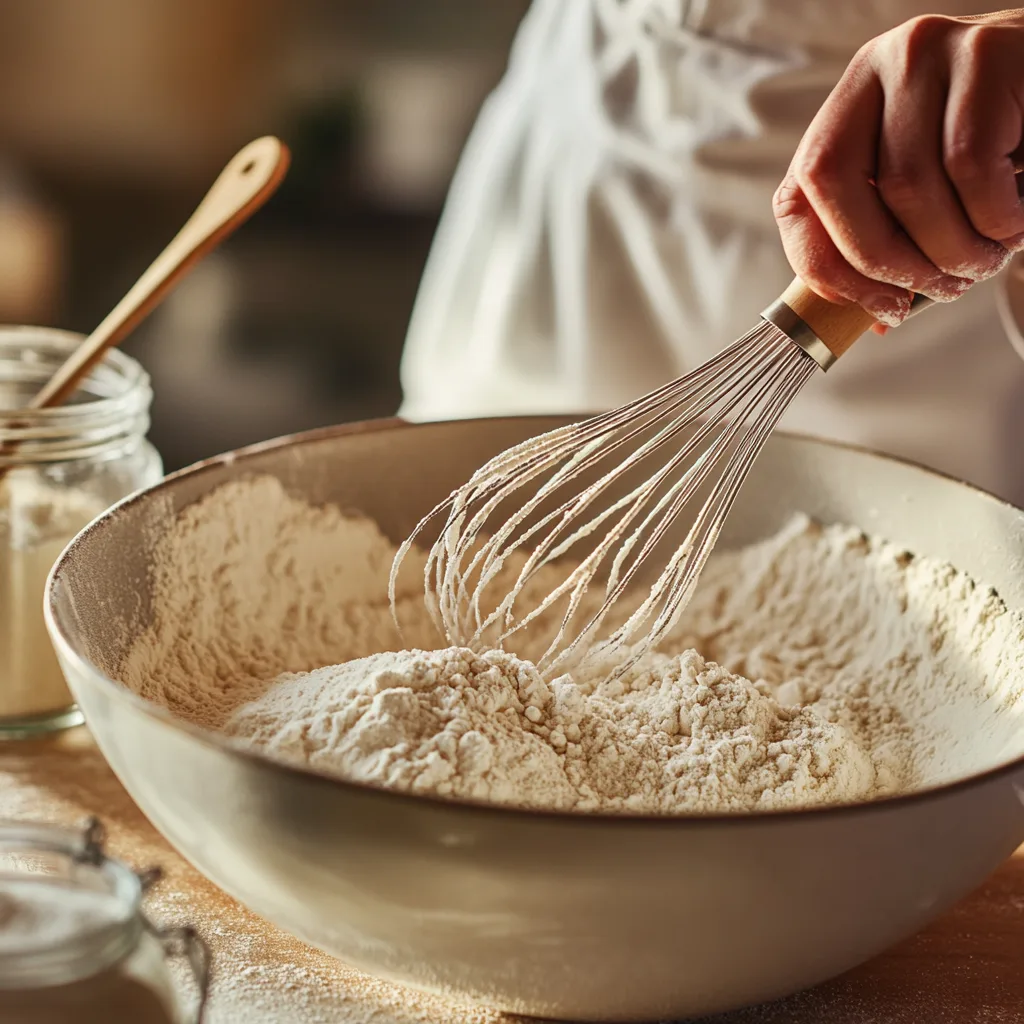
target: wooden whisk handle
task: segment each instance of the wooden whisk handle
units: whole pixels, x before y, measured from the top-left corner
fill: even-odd
[[[797,277],[782,294],[781,299],[796,315],[801,318],[821,341],[837,358],[845,353],[857,339],[869,330],[876,322],[873,316],[857,304],[840,305],[823,298],[814,292]]]

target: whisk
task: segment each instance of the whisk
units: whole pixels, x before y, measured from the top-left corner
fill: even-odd
[[[425,600],[437,628],[450,644],[474,648],[499,646],[548,620],[555,623],[537,667],[549,678],[588,661],[612,677],[623,674],[672,630],[687,604],[747,474],[780,417],[813,374],[828,369],[875,321],[860,306],[838,306],[818,296],[797,279],[762,315],[757,326],[697,369],[618,409],[536,436],[493,457],[423,519],[399,551],[392,568],[390,590],[393,610],[400,567],[412,546],[430,523],[446,512],[444,527],[429,550],[424,571]],[[659,546],[681,536],[677,524],[687,531],[665,559],[647,594],[615,616],[624,595],[635,593]],[[522,599],[542,568],[579,551],[583,556],[547,592]],[[512,585],[501,588],[499,574],[522,561]],[[603,586],[603,601],[583,603],[590,587]],[[911,308],[916,313],[930,301],[919,295]]]

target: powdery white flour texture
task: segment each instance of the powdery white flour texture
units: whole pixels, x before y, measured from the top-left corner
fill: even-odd
[[[514,651],[440,649],[423,602],[420,558],[410,558],[399,585],[400,637],[387,604],[387,579],[395,548],[372,522],[291,499],[274,479],[256,478],[225,486],[183,513],[157,549],[153,626],[132,646],[120,673],[129,687],[180,715],[277,759],[347,778],[415,792],[531,807],[651,813],[748,811],[860,800],[949,781],[1019,754],[1024,623],[992,593],[951,568],[843,526],[821,527],[801,516],[764,543],[715,555],[685,616],[671,640],[616,682],[568,675],[547,682],[533,667],[529,639]],[[542,594],[551,578],[535,581]]]
[[[0,718],[22,718],[62,711],[74,703],[46,632],[42,611],[47,575],[66,545],[82,527],[102,512],[105,505],[86,491],[52,485],[33,467],[20,467],[8,472],[0,482]]]

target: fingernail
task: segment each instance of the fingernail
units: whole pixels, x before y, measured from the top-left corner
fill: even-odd
[[[862,303],[865,309],[880,323],[889,327],[897,327],[909,315],[911,307],[911,298],[909,294],[899,297],[895,297],[888,293],[881,293],[870,297]]]

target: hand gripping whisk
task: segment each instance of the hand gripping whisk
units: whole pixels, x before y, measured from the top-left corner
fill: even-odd
[[[839,306],[822,299],[796,279],[748,334],[693,371],[623,407],[540,435],[496,455],[422,520],[397,554],[391,576],[392,608],[400,564],[417,537],[435,517],[447,512],[444,528],[428,553],[424,578],[427,605],[438,629],[450,644],[475,648],[498,646],[529,628],[545,627],[546,650],[536,663],[548,678],[588,661],[618,677],[668,634],[686,606],[747,473],[779,419],[816,369],[827,370],[875,320],[858,306]],[[539,569],[571,554],[579,564],[545,594],[529,588]],[[641,570],[653,563],[658,574],[645,598],[633,601],[616,617],[616,607],[627,592],[640,593]],[[516,553],[522,563],[511,587],[497,585],[496,576]],[[582,602],[590,586],[603,588],[603,602]],[[915,311],[930,301],[918,296]]]

